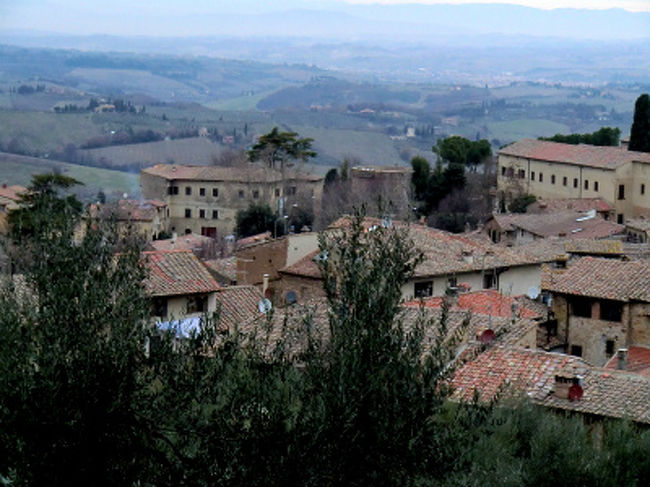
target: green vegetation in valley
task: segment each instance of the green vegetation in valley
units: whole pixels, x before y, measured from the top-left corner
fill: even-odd
[[[567,135],[561,134],[557,134],[551,137],[541,137],[538,139],[549,141],[572,144],[574,145],[581,144],[585,144],[599,146],[618,146],[620,141],[620,128],[603,127],[600,129],[592,133],[580,134],[571,134]]]

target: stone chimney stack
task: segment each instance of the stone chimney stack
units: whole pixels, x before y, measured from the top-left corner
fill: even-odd
[[[617,369],[620,370],[626,370],[627,368],[628,354],[628,349],[626,348],[620,348],[617,353],[617,359],[618,357],[617,365]]]
[[[266,292],[269,286],[269,274],[265,274],[267,273],[263,274],[263,281],[262,292],[263,296],[266,296]]]

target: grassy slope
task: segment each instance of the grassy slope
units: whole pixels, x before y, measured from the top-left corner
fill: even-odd
[[[198,165],[209,164],[213,156],[217,156],[224,150],[223,146],[211,142],[205,138],[190,138],[186,139],[167,140],[156,142],[108,147],[83,151],[95,161],[106,160],[113,167],[117,168],[123,165],[141,164],[146,165],[173,162],[177,164],[191,164]]]
[[[126,192],[131,197],[139,197],[139,175],[125,172],[83,166],[36,158],[0,153],[0,183],[28,185],[32,175],[54,171],[70,176],[84,183],[77,193],[84,199],[89,200],[93,198],[99,190],[103,190],[108,196],[117,197]]]
[[[17,111],[0,110],[0,126],[2,130],[0,136],[3,140],[8,141],[15,138],[24,142],[30,150],[45,153],[60,149],[67,143],[81,144],[90,137],[101,134],[99,127],[93,123],[91,114],[87,113],[77,114],[58,114],[51,112]]]

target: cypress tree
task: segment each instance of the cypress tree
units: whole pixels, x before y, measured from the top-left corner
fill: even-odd
[[[633,151],[650,152],[650,100],[648,94],[642,94],[636,99],[633,123],[631,127],[631,134],[628,149]]]

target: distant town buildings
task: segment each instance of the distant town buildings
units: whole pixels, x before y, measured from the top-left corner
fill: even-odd
[[[234,233],[237,212],[248,208],[251,203],[267,204],[280,215],[284,215],[292,205],[305,206],[317,213],[321,203],[323,181],[322,177],[291,170],[279,171],[255,165],[243,167],[189,166],[160,164],[141,171],[141,192],[145,198],[162,200],[167,206],[167,215],[169,222],[169,231],[180,234],[194,233],[215,238],[221,238]]]

